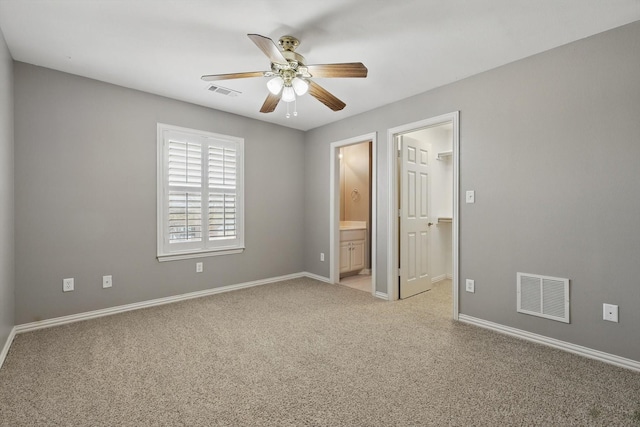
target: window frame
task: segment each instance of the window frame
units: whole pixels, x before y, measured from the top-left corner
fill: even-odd
[[[242,253],[245,249],[244,238],[244,138],[187,128],[157,122],[157,186],[156,190],[157,200],[157,258],[159,262]],[[210,242],[208,228],[203,226],[201,242],[188,242],[180,243],[172,249],[168,240],[168,195],[171,190],[168,178],[168,150],[170,138],[179,139],[188,143],[201,145],[201,185],[193,191],[201,193],[201,212],[204,222],[208,223],[209,201],[209,194],[213,189],[209,186],[208,173],[208,147],[212,146],[223,147],[234,146],[236,151],[236,219],[235,224],[237,237],[233,239],[216,239],[214,244]]]

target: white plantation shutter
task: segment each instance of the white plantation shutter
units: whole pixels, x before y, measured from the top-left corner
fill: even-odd
[[[211,146],[209,149],[208,166],[209,174],[209,188],[218,188],[235,189],[236,185],[236,177],[237,169],[236,165],[237,161],[237,150],[234,148],[228,148]]]
[[[236,214],[237,206],[237,151],[234,147],[230,148],[215,146],[210,146],[208,159],[209,215],[208,231],[209,241],[235,239],[237,235],[237,218]]]
[[[240,252],[244,248],[243,229],[243,176],[242,172],[243,139],[166,125],[158,124],[158,260],[166,260]]]
[[[169,244],[189,242],[198,242],[202,240],[202,204],[200,188],[202,180],[202,148],[200,144],[195,144],[177,140],[169,139],[168,146],[168,184],[169,188],[168,199],[168,234]]]
[[[168,222],[169,244],[188,242],[198,242],[202,240],[202,202],[200,193],[177,191],[169,191],[168,215]]]
[[[168,179],[169,186],[201,187],[202,175],[201,171],[202,163],[202,148],[200,144],[196,144],[173,140],[169,140]]]

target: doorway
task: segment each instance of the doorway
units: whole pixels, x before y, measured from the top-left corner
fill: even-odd
[[[388,295],[391,300],[408,297],[430,289],[432,283],[451,278],[453,299],[453,318],[457,320],[458,310],[458,156],[459,141],[458,112],[444,115],[394,128],[388,130],[389,152],[389,214]]]
[[[376,193],[375,189],[376,177],[375,155],[376,147],[376,134],[374,133],[332,143],[330,147],[331,162],[330,171],[330,282],[347,286],[360,290],[364,290],[375,295],[376,217]]]
[[[363,291],[371,292],[371,220],[371,140],[359,143],[340,147],[339,152],[340,174],[340,227],[339,284]]]

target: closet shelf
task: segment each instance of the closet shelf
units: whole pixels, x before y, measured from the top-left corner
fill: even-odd
[[[441,160],[447,157],[449,157],[453,155],[453,151],[444,151],[446,152],[441,152],[437,154],[437,160]]]
[[[450,217],[438,217],[438,223],[452,223],[452,218]]]

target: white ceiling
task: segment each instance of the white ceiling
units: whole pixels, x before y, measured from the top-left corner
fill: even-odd
[[[297,0],[0,0],[0,26],[13,57],[17,60],[295,128],[307,130],[360,113],[564,44],[640,19],[640,0]],[[298,117],[285,119],[285,104],[281,103],[272,114],[260,114],[259,110],[267,94],[265,78],[219,81],[220,85],[243,92],[236,98],[209,92],[200,75],[269,70],[269,61],[247,37],[247,33],[257,33],[276,40],[286,33],[298,37],[302,43],[297,50],[310,63],[363,62],[370,70],[367,79],[321,79],[315,80],[348,105],[342,112],[333,112],[308,95],[298,101]]]

